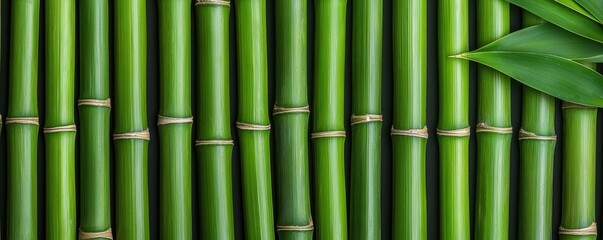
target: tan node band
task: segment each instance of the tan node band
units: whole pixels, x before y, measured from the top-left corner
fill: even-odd
[[[559,235],[563,235],[580,236],[585,236],[592,235],[596,236],[597,234],[597,227],[595,222],[594,222],[589,226],[584,228],[576,229],[568,229],[561,226],[559,228],[559,232],[558,230]]]
[[[35,117],[20,117],[10,118],[10,117],[5,119],[5,123],[6,125],[13,124],[21,124],[34,125],[39,126],[39,118]]]
[[[245,123],[240,122],[236,122],[236,127],[241,130],[260,131],[264,131],[269,130],[271,129],[271,125],[260,125]]]
[[[587,106],[573,103],[564,101],[562,103],[562,109],[595,109],[595,107]]]
[[[390,135],[393,136],[401,136],[416,137],[421,138],[428,139],[428,129],[425,125],[423,128],[419,129],[405,129],[407,130],[396,129],[392,126]]]
[[[78,106],[94,106],[111,108],[111,99],[109,98],[105,100],[91,99],[80,99],[78,102]]]
[[[311,136],[312,139],[319,138],[339,137],[346,137],[346,132],[344,131],[324,131],[326,132],[322,132],[312,133]]]
[[[60,126],[56,127],[44,128],[43,132],[46,134],[54,133],[67,132],[76,132],[77,130],[76,125],[68,125],[66,126]]]
[[[150,141],[150,136],[149,129],[145,129],[145,130],[139,132],[123,133],[117,134],[113,134],[113,140],[119,140],[138,139]]]
[[[309,113],[310,111],[309,106],[300,107],[290,108],[282,107],[275,105],[274,104],[273,111],[273,115],[276,115],[288,113]]]
[[[352,115],[350,125],[352,126],[357,124],[364,123],[379,121],[383,121],[383,119],[382,115],[371,114],[367,114],[365,115]]]
[[[198,140],[196,141],[195,142],[195,146],[213,145],[234,145],[234,141],[232,140]]]
[[[555,141],[557,140],[557,136],[553,135],[554,136],[541,136],[531,132],[525,131],[522,127],[519,131],[519,135],[518,140],[538,140]]]
[[[483,122],[478,124],[477,123],[476,130],[477,133],[482,132],[492,133],[505,134],[512,134],[513,132],[513,128],[511,127],[506,128],[502,127],[496,127],[490,126]]]
[[[112,231],[110,227],[109,229],[106,230],[101,232],[85,232],[80,229],[79,228],[78,235],[78,240],[83,240],[99,238],[109,239],[113,239]]]
[[[214,5],[225,6],[230,7],[230,1],[218,0],[197,0],[195,4],[196,6],[201,5]]]
[[[281,226],[277,225],[276,227],[278,232],[279,231],[310,231],[314,229],[313,221],[311,220],[309,224],[304,226],[295,226],[297,225],[291,226]]]
[[[158,115],[158,120],[157,124],[158,126],[170,124],[182,124],[193,123],[193,117],[181,118],[175,118]]]
[[[470,136],[470,127],[465,128],[450,130],[445,130],[437,129],[436,133],[440,136],[459,137],[466,137]]]

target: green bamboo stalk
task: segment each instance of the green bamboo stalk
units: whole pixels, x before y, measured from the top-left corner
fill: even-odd
[[[192,127],[191,106],[191,13],[189,0],[158,0],[160,59],[160,106],[158,123],[160,142],[160,235],[161,239],[192,239],[191,178]]]
[[[524,86],[523,91],[522,124],[522,130],[519,137],[520,141],[519,193],[518,230],[519,239],[551,239],[552,217],[553,172],[554,164],[554,153],[556,140],[555,133],[555,99],[546,94],[528,87]],[[541,19],[527,12],[524,12],[524,27],[542,23]]]
[[[120,0],[115,2],[115,84],[114,88],[115,105],[114,109],[116,118],[113,137],[115,150],[116,190],[116,239],[149,239],[148,198],[148,164],[147,160],[149,134],[147,126],[146,81],[146,54],[147,48],[146,35],[146,0]]]
[[[37,95],[38,81],[38,61],[39,17],[40,5],[39,0],[18,0],[12,2],[11,8],[10,61],[8,100],[8,115],[5,120],[7,139],[7,204],[6,239],[13,240],[33,240],[38,239],[37,188],[37,149],[39,125],[38,120],[38,99]]]
[[[392,131],[393,166],[392,185],[393,204],[392,209],[392,239],[427,239],[426,192],[425,166],[427,137],[426,116],[427,51],[427,0],[412,0],[410,1],[393,1],[392,30],[393,34],[394,113]]]
[[[80,144],[80,216],[79,239],[98,235],[97,239],[112,238],[111,225],[110,172],[110,116],[109,81],[109,14],[107,1],[81,1],[79,5],[80,35],[80,98],[79,102]]]
[[[509,77],[493,69],[483,65],[478,65],[478,124],[476,128],[478,145],[475,219],[475,239],[508,239],[510,156],[510,146],[512,138],[511,116],[510,81]],[[504,0],[477,0],[478,28],[478,45],[483,46],[509,33],[509,3]]]
[[[196,15],[197,53],[197,90],[198,96],[197,113],[198,119],[196,148],[198,169],[199,187],[201,199],[200,208],[200,239],[213,239],[234,240],[234,225],[232,187],[232,156],[233,142],[231,136],[230,122],[229,79],[229,27],[230,1],[222,1],[202,0],[196,3],[195,11]]]
[[[275,1],[276,43],[276,92],[275,105],[273,113],[275,129],[276,150],[277,206],[277,231],[279,239],[313,239],[313,224],[311,215],[308,158],[308,130],[309,112],[307,94],[307,0],[299,0],[297,1]]]
[[[76,233],[75,164],[75,145],[76,129],[74,120],[75,42],[75,0],[47,0],[46,5],[46,18],[45,23],[46,31],[46,115],[44,128],[46,148],[46,239],[75,239]]]
[[[350,239],[381,239],[381,130],[382,126],[381,105],[382,19],[383,0],[364,1],[360,0],[353,1],[352,46],[352,109],[353,115],[351,120],[352,136],[352,144],[350,204]]]
[[[440,145],[440,161],[441,239],[470,239],[468,162],[469,136],[468,86],[469,81],[468,70],[468,62],[450,56],[463,53],[468,51],[468,0],[439,0],[438,8],[439,16],[438,36],[439,40],[439,66],[440,78],[439,82],[440,96],[438,132],[438,137]]]
[[[240,141],[243,200],[246,239],[274,239],[274,228],[270,158],[270,128],[268,104],[267,54],[266,23],[266,0],[236,0],[237,9],[236,14],[239,84],[239,111],[237,125],[239,132]]]
[[[345,132],[344,121],[344,86],[345,52],[346,8],[347,0],[315,0],[315,17],[316,21],[315,34],[314,111],[312,139],[313,143],[315,167],[315,204],[316,235],[317,239],[347,239],[347,228],[344,157]]]

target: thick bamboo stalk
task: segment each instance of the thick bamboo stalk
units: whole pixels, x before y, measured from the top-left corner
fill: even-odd
[[[344,121],[344,85],[345,51],[346,11],[347,0],[315,0],[315,17],[316,25],[315,30],[314,105],[313,130],[312,137],[314,153],[315,199],[315,212],[316,234],[317,239],[347,239],[347,228],[344,157],[345,132]]]
[[[475,219],[475,239],[508,239],[510,156],[510,146],[513,132],[510,113],[511,107],[510,95],[511,91],[509,77],[486,66],[478,65],[478,124],[476,128],[478,145]],[[478,22],[477,20],[478,45],[483,46],[509,33],[509,3],[504,0],[478,0],[477,4]]]
[[[351,121],[352,135],[352,144],[350,204],[350,239],[381,239],[381,130],[382,126],[381,105],[382,21],[383,1],[379,0],[369,1],[353,0],[352,47],[352,117]]]
[[[201,196],[200,211],[200,229],[201,239],[215,239],[234,240],[234,227],[232,185],[232,156],[233,142],[231,136],[230,122],[229,51],[229,24],[230,2],[202,1],[196,3],[195,9],[196,17],[197,50],[196,54],[197,60],[197,103],[197,136],[196,147],[200,196]]]
[[[528,87],[523,87],[522,129],[519,135],[520,144],[519,189],[519,204],[518,231],[519,239],[552,239],[552,204],[553,182],[554,154],[556,140],[555,131],[555,99],[548,95]],[[542,20],[527,12],[524,12],[524,28],[542,22]]]
[[[449,57],[454,55],[463,53],[468,51],[468,0],[439,0],[438,4],[439,20],[438,32],[439,58],[439,90],[440,88],[438,135],[440,147],[440,161],[441,235],[442,239],[469,239],[470,235],[469,200],[468,158],[470,130],[469,132],[468,89],[469,82],[468,69],[468,62],[463,60]]]
[[[276,146],[276,185],[277,206],[276,213],[277,231],[279,239],[313,239],[313,225],[311,213],[311,208],[308,160],[308,130],[309,112],[307,94],[307,0],[299,0],[297,1],[275,1],[276,47],[276,92],[275,105],[273,110]]]
[[[37,176],[37,148],[39,127],[38,114],[38,99],[37,95],[38,81],[39,14],[40,8],[39,0],[14,0],[11,5],[10,64],[8,91],[9,98],[8,115],[5,120],[7,139],[7,212],[5,236],[10,240],[31,240],[38,239]]]
[[[80,99],[78,104],[79,108],[80,142],[80,209],[79,238],[95,235],[107,237],[112,237],[111,228],[110,165],[110,114],[111,108],[109,96],[109,14],[107,1],[81,1],[79,7],[80,29],[79,33],[80,37]]]
[[[160,59],[160,106],[158,120],[160,143],[160,239],[192,239],[191,178],[192,129],[191,94],[191,12],[189,0],[158,0]]]
[[[115,124],[113,137],[115,150],[116,190],[116,239],[149,239],[148,198],[148,164],[147,160],[149,134],[147,126],[146,81],[147,42],[146,21],[146,0],[120,0],[115,2],[115,87]]]
[[[44,128],[46,148],[46,239],[75,239],[76,235],[75,162],[75,143],[76,129],[74,119],[75,98],[74,94],[75,68],[75,0],[47,0],[46,5],[46,62],[46,115]]]
[[[393,39],[394,95],[394,113],[392,130],[391,134],[392,138],[393,159],[392,192],[393,199],[392,210],[392,239],[427,239],[426,195],[425,158],[427,140],[426,117],[427,50],[427,0],[411,0],[409,1],[393,1],[392,32]]]
[[[274,239],[274,228],[270,158],[270,126],[268,104],[266,13],[266,0],[238,0],[235,2],[237,7],[236,16],[239,82],[239,109],[237,125],[240,139],[242,185],[243,191],[243,201],[246,239]]]

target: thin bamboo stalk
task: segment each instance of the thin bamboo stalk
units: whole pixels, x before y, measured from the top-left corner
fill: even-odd
[[[555,99],[548,95],[528,87],[523,87],[522,130],[519,137],[520,141],[519,192],[518,231],[519,239],[551,239],[552,217],[553,172],[554,164],[554,153],[556,140],[555,133]],[[524,11],[524,28],[544,21],[529,13]]]
[[[392,194],[393,198],[392,213],[392,239],[426,239],[427,235],[425,157],[427,140],[426,117],[427,50],[427,0],[412,0],[410,1],[393,1],[392,26],[393,35],[394,113],[392,131],[392,142],[393,156]]]
[[[147,126],[146,81],[146,54],[147,48],[146,35],[146,0],[120,0],[115,2],[115,84],[114,88],[115,105],[114,109],[116,118],[113,137],[115,150],[116,190],[116,235],[116,239],[149,239],[148,201],[148,164],[147,160],[149,135]]]
[[[345,131],[344,122],[344,80],[345,60],[346,0],[315,0],[315,17],[316,25],[315,29],[314,106],[313,131],[312,136],[314,152],[315,201],[316,239],[347,239],[347,229],[344,157]]]
[[[439,42],[439,68],[440,78],[439,82],[440,96],[438,132],[438,137],[440,145],[440,163],[441,235],[442,239],[470,239],[469,198],[468,157],[470,130],[469,132],[468,89],[468,62],[450,57],[468,51],[468,0],[439,0],[438,4],[439,20],[438,32]]]
[[[189,0],[158,0],[160,59],[160,101],[159,120],[158,124],[160,141],[160,232],[161,239],[192,239],[191,170],[192,135],[191,88],[191,13]]]
[[[277,231],[279,239],[313,239],[313,224],[311,215],[308,158],[308,129],[309,113],[307,93],[307,0],[297,1],[275,1],[276,43],[276,94],[274,112],[275,137],[277,152],[276,161],[277,207],[276,211]]]
[[[243,192],[243,201],[246,239],[274,239],[274,228],[270,158],[270,127],[268,105],[266,13],[266,0],[236,0],[237,9],[236,16],[239,80],[239,111],[237,124],[240,140],[242,184]]]
[[[80,218],[79,236],[81,238],[97,234],[107,237],[112,237],[111,227],[110,170],[110,124],[109,75],[109,35],[108,26],[109,22],[108,1],[81,1],[79,5],[80,29],[80,98],[79,102],[80,144]]]
[[[200,229],[201,239],[215,239],[234,240],[234,225],[232,187],[232,156],[233,142],[231,136],[230,122],[229,51],[229,26],[230,2],[226,1],[227,5],[219,2],[201,0],[196,3],[195,11],[196,15],[197,53],[197,88],[198,96],[197,113],[198,119],[196,147],[200,195],[201,199],[200,212]]]
[[[5,120],[7,139],[7,212],[5,236],[10,240],[31,240],[38,239],[37,188],[37,149],[39,125],[38,120],[38,99],[37,95],[38,79],[39,14],[40,8],[39,0],[21,0],[12,2],[11,7],[10,62],[8,100],[8,115]]]
[[[381,105],[382,35],[383,0],[363,1],[353,0],[352,47],[352,109],[353,115],[351,120],[352,136],[352,144],[350,206],[350,239],[381,239],[381,130],[382,126]]]
[[[508,239],[510,156],[510,146],[512,138],[511,116],[510,81],[509,77],[489,67],[478,65],[478,124],[476,128],[478,145],[475,219],[475,239]],[[509,33],[509,3],[504,0],[478,0],[477,4],[478,22],[478,45],[483,46]]]

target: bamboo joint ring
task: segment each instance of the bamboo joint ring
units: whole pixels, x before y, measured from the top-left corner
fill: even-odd
[[[195,4],[195,6],[207,5],[211,5],[222,6],[230,7],[230,1],[224,0],[197,0]]]
[[[86,232],[80,229],[79,228],[78,235],[78,240],[83,240],[99,238],[109,239],[113,239],[112,231],[111,228],[107,229],[107,230],[99,232]]]
[[[273,115],[276,115],[290,113],[310,113],[310,111],[309,106],[297,107],[288,108],[286,107],[282,107],[275,105],[273,107]]]
[[[344,131],[323,131],[325,132],[320,132],[312,133],[311,135],[311,139],[320,138],[328,138],[337,137],[341,137],[345,138],[346,136],[346,132]]]
[[[96,99],[82,99],[78,100],[78,106],[91,106],[102,107],[111,108],[111,99],[109,98],[104,100]]]
[[[149,130],[148,128],[144,130],[139,132],[121,133],[117,134],[113,134],[113,140],[122,140],[137,139],[149,141],[150,139],[150,135]]]
[[[239,122],[237,121],[236,123],[236,127],[240,130],[260,131],[262,131],[270,130],[271,129],[271,125],[270,124],[266,125],[262,125],[254,124]]]
[[[44,131],[43,129],[44,134],[56,133],[65,132],[76,132],[77,130],[77,129],[76,125],[67,125],[65,126],[52,127],[44,128]]]
[[[571,229],[565,228],[562,226],[559,227],[559,232],[558,230],[559,235],[581,236],[585,236],[592,235],[597,236],[597,227],[595,222],[593,222],[590,226],[583,228],[575,229]]]
[[[513,128],[511,127],[496,127],[490,126],[487,124],[483,122],[480,123],[476,125],[476,131],[477,133],[484,132],[488,133],[507,134],[512,134],[513,132]]]
[[[19,124],[34,125],[39,126],[39,118],[37,117],[19,117],[11,118],[13,117],[9,117],[5,119],[5,123],[6,125],[13,124]]]
[[[351,119],[350,126],[354,126],[354,125],[363,123],[376,122],[376,121],[381,122],[383,121],[383,117],[382,115],[374,114],[367,114],[363,115],[352,115]]]
[[[276,227],[277,231],[311,231],[314,229],[314,225],[312,220],[310,220],[309,224],[303,226],[295,225],[291,226],[287,226],[277,225]]]
[[[540,140],[551,141],[555,141],[557,140],[557,136],[556,135],[548,136],[542,136],[535,134],[536,133],[525,131],[522,127],[519,131],[519,135],[518,140]]]
[[[436,134],[440,136],[457,137],[469,137],[470,135],[470,127],[466,127],[468,128],[455,129],[451,130],[447,130],[437,129]]]
[[[424,128],[418,129],[407,129],[403,130],[399,129],[395,129],[392,125],[390,134],[392,137],[397,136],[401,136],[414,137],[428,139],[428,130],[427,126],[422,127]]]
[[[159,126],[171,124],[184,124],[193,123],[193,117],[179,118],[168,117],[160,115],[158,115],[158,120],[157,125]]]
[[[233,140],[199,140],[195,141],[195,146],[199,146],[216,145],[234,145],[234,144]]]

